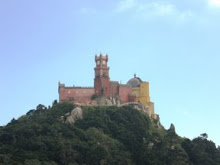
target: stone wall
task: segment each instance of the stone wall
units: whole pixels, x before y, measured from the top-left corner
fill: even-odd
[[[60,86],[59,89],[59,101],[62,102],[68,102],[77,103],[88,104],[92,104],[91,97],[93,94],[94,96],[94,88],[90,88],[76,87],[70,87]]]
[[[119,83],[116,81],[111,81],[110,84],[110,97],[114,97],[119,95]]]
[[[129,102],[129,100],[130,102],[129,97],[132,91],[132,88],[131,87],[127,85],[121,85],[123,84],[119,85],[119,95],[122,101],[122,102],[126,103],[124,102]]]

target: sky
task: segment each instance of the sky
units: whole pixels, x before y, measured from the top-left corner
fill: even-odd
[[[161,122],[167,130],[172,122],[175,126],[177,132],[181,137],[194,138],[206,132],[211,140],[220,146],[220,134],[218,130],[220,113],[220,73],[220,0],[123,0],[67,0],[63,1],[57,0],[0,0],[0,111],[0,125],[6,125],[13,118],[17,119],[31,109],[35,109],[38,104],[51,105],[54,100],[58,99],[58,82],[64,83],[68,86],[93,86],[95,61],[94,60],[95,54],[109,54],[110,80],[126,83],[136,73],[141,79],[150,83],[150,91],[151,99],[155,104],[155,112],[160,115]]]

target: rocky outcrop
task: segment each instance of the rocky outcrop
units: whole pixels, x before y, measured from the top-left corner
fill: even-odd
[[[170,132],[177,133],[175,132],[175,128],[174,124],[171,123],[170,127],[168,131]]]
[[[103,105],[108,106],[120,106],[121,104],[121,102],[120,97],[116,97],[118,96],[114,97],[106,98],[103,96],[99,96],[101,97],[97,98],[97,102],[99,106],[100,105],[105,106]]]
[[[75,122],[75,121],[79,119],[83,119],[83,112],[81,108],[79,107],[75,107],[77,108],[74,108],[71,112],[66,114],[65,116],[67,116],[65,122],[66,123],[70,123],[71,124]]]
[[[108,100],[106,97],[106,105],[113,105],[120,106],[121,102],[120,97],[110,97]]]

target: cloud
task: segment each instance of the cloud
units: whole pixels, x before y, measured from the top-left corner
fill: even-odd
[[[162,16],[175,14],[176,10],[174,5],[170,4],[164,4],[156,2],[152,2],[152,3],[143,4],[138,6],[137,11],[140,12],[147,14],[154,15]]]
[[[116,10],[118,12],[122,12],[135,7],[136,5],[136,1],[134,0],[123,0],[121,1],[120,1]]]
[[[209,6],[212,7],[216,8],[220,8],[220,0],[208,0]]]
[[[133,11],[135,14],[146,18],[157,17],[166,17],[168,16],[176,18],[183,21],[187,20],[187,19],[192,17],[194,15],[192,11],[188,10],[181,10],[177,8],[174,4],[166,2],[159,1],[157,2],[141,2],[137,0],[121,0],[119,3],[117,8],[116,11],[119,12]]]

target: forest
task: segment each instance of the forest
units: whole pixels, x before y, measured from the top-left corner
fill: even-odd
[[[112,106],[86,106],[82,107],[83,113],[83,119],[79,119],[72,123],[65,122],[65,115],[73,110],[77,106],[67,103],[57,103],[55,100],[51,108],[40,104],[34,109],[30,110],[24,115],[17,119],[13,119],[5,126],[0,126],[0,164],[7,165],[86,165],[105,165],[109,164],[131,165],[220,165],[220,147],[216,147],[215,143],[209,140],[207,134],[203,133],[196,138],[191,140],[187,138],[183,138],[177,135],[174,127],[167,130],[162,126],[158,125],[159,121],[150,119],[147,115],[129,106],[120,107]]]

